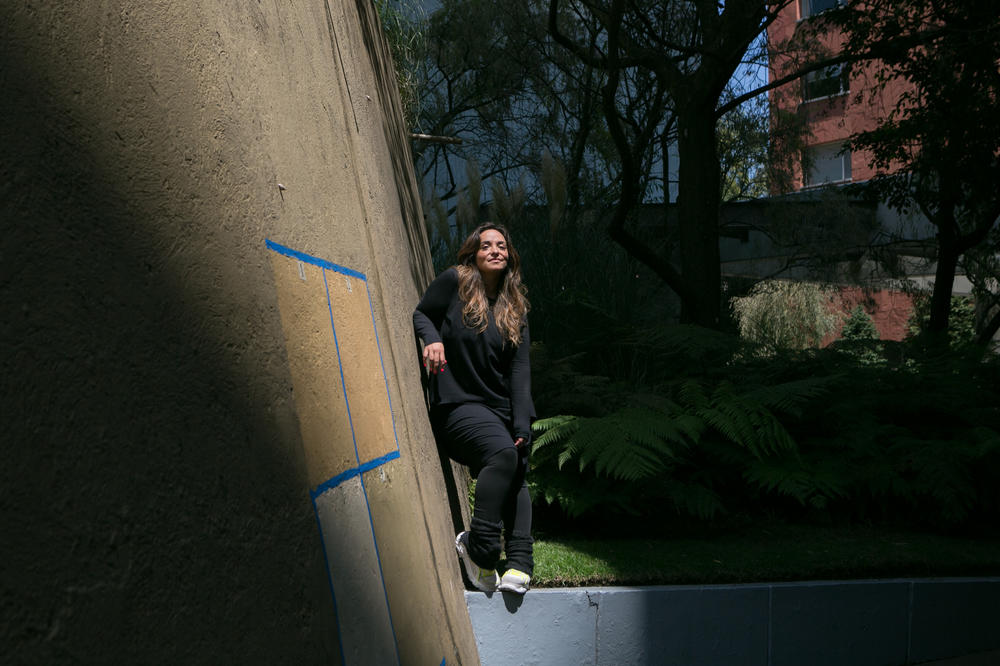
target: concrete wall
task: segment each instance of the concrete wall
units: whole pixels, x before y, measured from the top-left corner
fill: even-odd
[[[476,663],[476,650],[463,598],[441,468],[423,407],[409,312],[432,273],[392,70],[369,0],[194,0],[190,2],[10,0],[0,19],[0,281],[3,441],[0,469],[0,662],[319,663]]]
[[[485,666],[569,664],[728,666],[900,666],[1000,649],[996,628],[1000,622],[1000,578],[979,579],[915,579],[811,582],[774,584],[531,590],[525,597],[467,592],[467,601],[479,645],[480,658]]]

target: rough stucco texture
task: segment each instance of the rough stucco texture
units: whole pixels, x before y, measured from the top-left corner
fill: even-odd
[[[369,1],[285,0],[193,2],[15,0],[5,3],[0,28],[0,323],[3,430],[0,472],[0,662],[250,663],[364,663],[365,647],[343,650],[351,605],[333,602],[324,543],[351,544],[317,528],[318,515],[310,496],[327,472],[352,465],[341,449],[307,451],[303,441],[338,443],[345,409],[301,394],[290,361],[299,330],[286,334],[289,317],[265,238],[367,275],[367,330],[377,331],[381,347],[357,343],[385,372],[374,385],[369,424],[382,439],[390,422],[397,442],[379,441],[373,451],[398,450],[399,457],[354,481],[369,509],[368,536],[378,548],[394,643],[371,654],[395,654],[402,663],[475,663],[477,659],[454,553],[444,485],[423,408],[409,314],[431,271],[390,68]]]

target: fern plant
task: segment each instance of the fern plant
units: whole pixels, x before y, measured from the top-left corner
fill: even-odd
[[[699,468],[706,443],[716,447],[715,460],[749,470],[757,462],[777,457],[795,458],[796,446],[777,414],[795,414],[802,404],[822,395],[831,378],[796,380],[785,384],[739,390],[729,381],[712,386],[692,379],[679,384],[672,399],[640,394],[631,395],[631,404],[602,416],[581,417],[564,414],[535,422],[534,475],[541,476],[545,500],[556,501],[571,515],[579,515],[595,507],[592,485],[581,483],[574,488],[557,482],[558,492],[544,492],[545,482],[570,466],[576,479],[615,480],[619,491],[616,506],[629,497],[642,503],[655,495],[681,513],[705,519],[727,511],[722,494],[717,490],[730,472],[720,466],[717,474],[704,474]],[[779,486],[805,502],[818,492],[812,485],[796,494],[788,482]],[[642,510],[638,505],[626,508],[633,513]],[[745,478],[754,482],[752,473]]]
[[[860,521],[942,527],[997,522],[1000,513],[1000,362],[951,350],[929,349],[915,342],[860,341],[818,349],[763,348],[733,335],[678,325],[624,325],[590,301],[577,301],[582,321],[601,322],[559,347],[562,357],[553,354],[554,345],[535,344],[532,356],[536,408],[545,417],[536,423],[531,476],[535,500],[549,504],[539,515],[586,518],[588,531],[596,525],[621,525],[624,530],[665,528],[690,519],[701,522],[735,514],[843,522]]]

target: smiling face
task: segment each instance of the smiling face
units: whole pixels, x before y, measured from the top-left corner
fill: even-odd
[[[475,258],[477,267],[484,278],[497,278],[506,270],[508,262],[508,251],[506,241],[502,233],[495,229],[487,229],[480,234],[480,242]]]

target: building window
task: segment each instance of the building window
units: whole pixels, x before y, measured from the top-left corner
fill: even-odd
[[[848,83],[846,73],[842,65],[835,65],[823,69],[807,73],[804,78],[803,85],[803,101],[809,101],[834,96],[848,92]]]
[[[803,19],[835,8],[845,4],[845,0],[799,0],[800,4],[800,15]]]
[[[808,149],[806,160],[807,166],[804,176],[804,187],[810,187],[833,183],[851,181],[851,154],[849,150],[845,150],[843,144],[836,143],[812,147]]]

